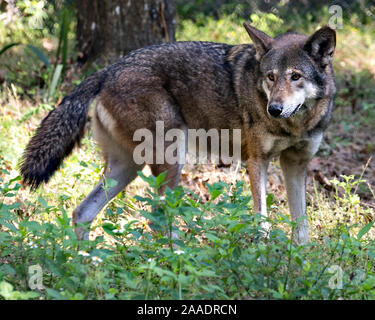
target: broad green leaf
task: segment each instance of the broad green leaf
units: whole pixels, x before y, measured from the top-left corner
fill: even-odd
[[[30,49],[31,51],[37,55],[37,56],[46,66],[47,67],[51,66],[51,64],[49,60],[46,56],[41,50],[34,46],[29,44],[26,44],[26,47]]]
[[[357,235],[357,239],[360,240],[368,231],[369,233],[369,231],[373,225],[375,221],[371,221],[371,222],[367,224],[359,231]]]
[[[53,96],[54,96],[57,85],[58,82],[61,75],[61,72],[63,68],[63,66],[62,64],[58,64],[54,72],[51,83],[49,87],[49,92],[48,96],[50,100]]]

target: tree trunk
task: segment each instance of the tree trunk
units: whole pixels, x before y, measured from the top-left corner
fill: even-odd
[[[78,19],[77,24],[77,45],[80,53],[78,60],[82,63],[95,60],[104,63],[112,62],[124,55],[135,49],[158,43],[175,41],[175,27],[174,12],[175,10],[173,0],[77,0],[77,7]]]

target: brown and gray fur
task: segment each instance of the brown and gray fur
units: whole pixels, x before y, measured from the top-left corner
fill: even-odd
[[[266,179],[268,163],[272,157],[279,156],[284,175],[292,219],[298,221],[295,233],[295,240],[301,243],[308,241],[305,201],[305,181],[307,165],[319,147],[322,135],[330,120],[333,106],[333,97],[336,90],[331,63],[336,40],[334,30],[324,26],[310,37],[294,33],[288,33],[272,38],[245,23],[246,28],[254,45],[231,45],[206,42],[180,42],[157,45],[137,50],[87,78],[53,110],[47,115],[26,148],[21,164],[21,173],[25,182],[34,188],[48,180],[82,137],[89,107],[93,99],[97,100],[94,118],[94,135],[102,149],[106,163],[105,177],[117,180],[118,184],[105,194],[101,181],[89,195],[73,212],[73,223],[90,223],[107,202],[136,177],[136,172],[143,167],[134,163],[132,153],[137,144],[132,137],[137,129],[146,128],[155,132],[155,121],[164,121],[165,129],[179,128],[185,131],[189,128],[200,129],[242,129],[242,158],[247,161],[255,211],[266,215]],[[178,183],[182,165],[155,164],[150,167],[155,176],[167,170],[168,187],[174,188]],[[81,228],[77,228],[77,236],[87,238],[87,233]]]

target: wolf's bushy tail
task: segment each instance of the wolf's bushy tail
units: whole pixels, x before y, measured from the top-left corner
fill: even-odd
[[[66,156],[70,154],[75,145],[79,143],[83,135],[89,107],[92,101],[100,91],[104,78],[105,74],[104,70],[96,73],[90,76],[86,79],[71,93],[64,98],[61,103],[46,116],[41,123],[35,134],[27,145],[20,163],[20,172],[25,183],[35,189],[43,182],[47,182],[53,174],[59,167]]]

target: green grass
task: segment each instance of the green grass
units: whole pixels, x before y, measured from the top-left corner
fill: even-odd
[[[90,242],[77,243],[71,224],[71,212],[87,195],[103,173],[103,163],[90,129],[83,140],[82,147],[67,159],[48,185],[41,187],[34,194],[20,185],[17,163],[25,146],[43,117],[80,79],[73,68],[67,70],[65,82],[46,100],[50,74],[42,67],[39,59],[15,47],[5,53],[0,65],[7,70],[0,97],[0,298],[11,299],[257,299],[375,299],[374,259],[375,255],[375,235],[372,227],[374,196],[373,164],[366,161],[374,151],[374,138],[370,136],[375,129],[374,56],[374,23],[364,25],[362,29],[345,22],[344,29],[338,31],[338,43],[334,65],[339,89],[333,122],[327,133],[319,154],[320,169],[328,178],[336,191],[327,191],[309,175],[308,212],[312,242],[298,247],[289,239],[294,225],[290,220],[278,161],[271,164],[268,203],[272,230],[269,238],[261,238],[260,216],[253,214],[251,197],[245,168],[219,168],[207,165],[185,167],[180,188],[167,192],[164,199],[155,195],[162,178],[138,178],[108,205],[94,222]],[[249,39],[242,26],[243,20],[232,15],[218,19],[204,18],[197,24],[189,20],[180,21],[177,33],[177,40],[204,40],[232,43],[248,43]],[[255,25],[273,36],[289,28],[280,18],[269,13],[252,16]],[[46,54],[50,60],[55,56],[57,37],[44,32],[29,35],[37,47],[47,43],[54,44]],[[31,290],[29,284],[31,274],[28,267],[40,264],[43,274],[43,290]],[[0,35],[8,42],[22,39],[25,25],[21,24],[14,40],[0,27]],[[297,31],[311,33],[317,28],[317,24],[301,25]],[[172,225],[180,240],[171,239],[168,235]],[[342,270],[342,282],[334,283],[337,270]],[[340,176],[336,178],[329,170],[334,164]],[[147,225],[149,219],[154,221],[153,230]],[[348,154],[355,146],[359,151]]]

